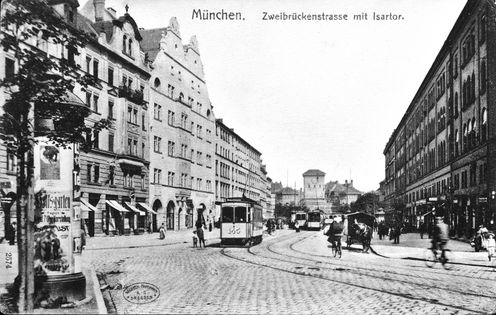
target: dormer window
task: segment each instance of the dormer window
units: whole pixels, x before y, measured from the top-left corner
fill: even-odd
[[[122,52],[125,54],[131,57],[132,57],[132,48],[133,42],[131,36],[127,35],[125,35],[123,36],[122,47],[123,45]]]
[[[133,43],[132,39],[129,39],[128,46],[128,53],[131,57],[132,55],[132,43]]]
[[[124,34],[122,43],[123,49],[123,53],[126,53],[127,41],[127,36],[125,35]]]

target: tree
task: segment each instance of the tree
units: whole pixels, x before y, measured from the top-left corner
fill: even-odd
[[[2,2],[3,15],[0,24],[2,32],[0,43],[5,51],[13,55],[15,60],[16,71],[0,81],[0,87],[7,96],[0,119],[0,141],[16,154],[18,162],[17,171],[17,206],[19,261],[19,312],[32,309],[34,289],[33,285],[31,247],[33,243],[32,239],[34,203],[34,194],[32,189],[33,167],[33,147],[37,142],[36,136],[43,135],[57,146],[66,147],[71,144],[80,144],[82,149],[88,149],[91,145],[83,135],[106,128],[112,123],[105,118],[89,126],[85,119],[91,112],[84,106],[75,106],[70,101],[70,94],[76,88],[86,89],[88,85],[95,85],[94,78],[83,72],[73,59],[79,54],[79,50],[95,39],[67,22],[43,0],[11,0]],[[43,131],[34,127],[42,119],[50,119],[55,128]],[[37,45],[41,43],[51,47],[61,47],[59,56],[51,55]]]
[[[365,212],[373,214],[375,210],[379,208],[380,207],[379,202],[379,197],[376,193],[370,192],[369,192],[360,196],[355,202],[351,204],[352,211],[358,211]]]

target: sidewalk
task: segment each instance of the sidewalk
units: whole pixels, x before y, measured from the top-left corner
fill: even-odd
[[[380,241],[378,237],[375,233],[371,243],[371,246],[375,253],[381,256],[390,258],[409,259],[424,259],[426,249],[431,246],[431,240],[425,234],[423,240],[418,233],[409,233],[400,235],[400,244],[393,244],[393,240],[389,241],[389,236]],[[447,248],[451,250],[451,257],[453,261],[459,263],[483,266],[490,266],[491,264],[488,260],[487,251],[475,252],[472,247],[468,243],[456,240],[450,240],[448,243]]]
[[[97,250],[121,248],[149,247],[188,243],[192,244],[193,233],[194,229],[185,229],[178,231],[172,231],[168,230],[165,234],[165,239],[161,240],[158,232],[152,233],[145,233],[140,235],[102,236],[98,236],[87,238],[86,243],[85,251],[92,250]],[[220,237],[220,229],[214,228],[210,233],[207,228],[204,233],[207,246],[213,241],[217,241]]]

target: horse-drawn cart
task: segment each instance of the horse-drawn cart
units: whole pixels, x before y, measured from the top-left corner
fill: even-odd
[[[355,243],[362,243],[364,251],[367,251],[370,246],[375,218],[374,216],[366,213],[358,212],[354,212],[346,215],[344,223],[344,229],[343,233],[346,237],[346,244],[348,248]]]

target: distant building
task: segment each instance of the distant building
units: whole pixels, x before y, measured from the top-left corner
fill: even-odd
[[[327,213],[331,213],[331,209],[326,202],[325,195],[325,173],[317,169],[311,169],[303,173],[304,194],[303,199],[303,204],[310,210],[314,210],[319,209],[323,210]]]
[[[337,210],[340,206],[347,205],[351,205],[351,203],[356,202],[358,198],[363,194],[353,186],[353,179],[349,183],[346,179],[344,184],[341,184],[337,181],[332,181],[326,184],[325,189],[325,196],[326,202],[332,204],[333,210]]]

